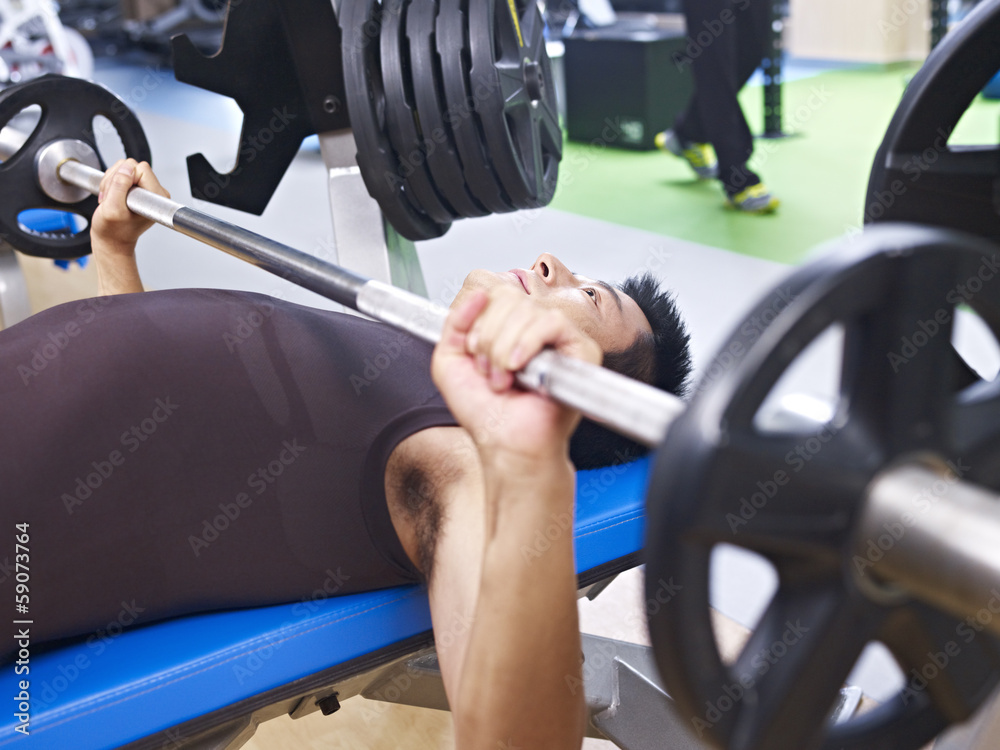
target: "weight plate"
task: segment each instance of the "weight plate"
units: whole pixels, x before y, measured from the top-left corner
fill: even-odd
[[[416,208],[408,197],[405,180],[400,173],[400,164],[385,132],[385,98],[379,62],[380,53],[381,5],[372,0],[357,0],[344,3],[340,10],[340,20],[343,40],[342,51],[346,93],[353,133],[357,144],[357,159],[362,177],[369,192],[376,200],[387,219],[403,237],[415,241],[442,236],[451,225],[437,222]]]
[[[489,212],[502,213],[515,210],[511,201],[503,192],[490,161],[475,112],[475,98],[498,95],[498,91],[488,89],[485,82],[470,81],[468,77],[467,14],[467,0],[441,0],[435,28],[435,39],[441,66],[441,78],[447,106],[447,116],[460,158],[466,184],[470,192]]]
[[[381,70],[385,96],[385,110],[386,128],[390,141],[400,163],[400,169],[416,207],[438,222],[447,223],[458,217],[451,207],[445,205],[432,182],[426,163],[426,154],[416,126],[413,99],[413,86],[410,75],[409,43],[402,33],[407,12],[407,0],[388,0],[384,5],[380,43]]]
[[[429,170],[436,186],[448,203],[463,217],[481,217],[490,213],[471,196],[466,186],[462,166],[450,125],[446,118],[443,92],[435,44],[435,27],[438,8],[437,0],[411,0],[406,15],[405,32],[409,41],[410,63],[414,99]]]
[[[948,139],[969,107],[1000,68],[1000,2],[980,3],[940,41],[908,84],[875,158],[865,199],[864,214],[865,223],[907,221],[954,228],[1000,241],[1000,216],[997,187],[1000,183],[1000,148],[994,140],[986,145],[949,146]]]
[[[929,453],[962,467],[963,480],[1000,490],[1000,380],[968,384],[950,340],[957,302],[972,306],[995,336],[1000,336],[1000,279],[997,247],[968,235],[901,225],[887,225],[867,231],[844,247],[796,273],[760,303],[721,351],[745,355],[701,389],[669,432],[656,457],[648,499],[646,593],[656,601],[658,582],[672,580],[684,588],[666,605],[652,611],[648,622],[661,675],[696,731],[733,750],[801,748],[832,750],[903,750],[919,748],[949,724],[967,718],[995,687],[1000,673],[1000,643],[986,632],[976,632],[964,621],[913,600],[870,597],[854,546],[855,524],[867,488],[877,472],[903,457]],[[840,396],[832,421],[808,434],[761,430],[754,419],[773,385],[807,346],[835,323],[845,331]],[[720,543],[743,547],[767,558],[777,570],[780,585],[749,642],[731,665],[722,661],[708,610],[711,550]],[[826,729],[824,725],[837,694],[866,644],[879,640],[891,650],[908,682],[905,690],[862,719]],[[762,333],[759,324],[784,308]]]
[[[139,161],[151,161],[150,150],[142,128],[135,116],[117,96],[102,86],[81,79],[49,75],[3,90],[0,94],[0,129],[28,107],[36,104],[42,111],[37,125],[20,150],[0,165],[0,233],[9,244],[25,254],[54,259],[68,259],[80,257],[91,252],[89,228],[76,234],[34,232],[19,223],[18,216],[27,209],[50,209],[75,213],[90,221],[98,204],[96,196],[88,195],[76,203],[62,203],[52,199],[41,189],[36,165],[40,152],[48,145],[57,141],[78,141],[99,155],[94,134],[94,118],[100,114],[111,123],[120,138],[126,155]],[[107,166],[98,158],[100,170]]]
[[[469,3],[470,80],[482,82],[494,94],[475,98],[475,108],[493,164],[504,189],[517,209],[536,208],[548,204],[554,195],[562,149],[562,132],[559,125],[555,86],[550,61],[545,48],[544,23],[537,3],[531,0],[477,0]]]

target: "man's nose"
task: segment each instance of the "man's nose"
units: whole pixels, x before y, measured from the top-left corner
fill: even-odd
[[[571,272],[554,256],[548,253],[543,253],[538,257],[533,265],[531,270],[535,272],[544,283],[550,286],[561,284],[572,278]]]

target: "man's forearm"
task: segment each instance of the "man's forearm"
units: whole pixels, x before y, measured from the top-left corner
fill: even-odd
[[[94,257],[98,276],[98,288],[100,296],[107,295],[133,293],[144,291],[134,254],[116,254],[108,252],[101,252],[99,247],[95,247]]]
[[[581,652],[576,600],[576,581],[572,533],[574,473],[568,461],[557,459],[540,472],[509,467],[502,469],[484,467],[488,509],[484,564],[475,618],[454,707],[458,749],[510,747],[580,748],[584,727],[585,707],[581,681]]]

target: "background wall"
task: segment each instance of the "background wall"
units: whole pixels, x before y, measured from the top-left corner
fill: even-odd
[[[785,40],[787,49],[792,56],[814,59],[884,63],[923,59],[929,51],[929,33],[930,13],[929,0],[790,0],[790,17]]]

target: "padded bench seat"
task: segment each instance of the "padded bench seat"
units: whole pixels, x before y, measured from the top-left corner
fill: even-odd
[[[31,656],[29,676],[15,676],[13,665],[4,665],[0,679],[0,694],[8,698],[8,708],[0,718],[0,747],[89,749],[115,747],[159,735],[153,746],[160,748],[170,735],[159,734],[256,697],[289,693],[318,673],[330,672],[346,677],[432,644],[430,612],[424,587],[409,586],[386,590],[264,608],[191,616],[128,631],[108,641],[97,640]],[[577,511],[574,523],[577,572],[582,587],[637,565],[643,541],[645,496],[649,458],[626,465],[577,473]],[[17,732],[12,709],[20,679],[30,679],[30,735]],[[536,551],[544,552],[546,540],[538,537]]]

